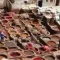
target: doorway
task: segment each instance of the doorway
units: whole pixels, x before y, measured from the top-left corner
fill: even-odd
[[[59,0],[56,0],[56,6],[60,5],[59,4]]]
[[[39,0],[38,2],[38,6],[41,7],[42,7],[42,4],[43,0]]]

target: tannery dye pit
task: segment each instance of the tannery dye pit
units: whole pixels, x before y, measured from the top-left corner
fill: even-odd
[[[2,5],[1,4],[2,2],[3,0],[0,0],[1,3],[0,4],[0,60],[5,60],[3,59],[8,60],[54,60],[59,59],[60,52],[56,52],[59,51],[60,51],[60,9],[59,9],[60,7],[58,6],[57,5],[55,9],[55,6],[48,7],[48,4],[47,7],[40,7],[36,5],[40,5],[42,0],[37,1],[37,0],[32,0],[31,1],[30,3],[30,0],[22,1],[24,0],[4,0],[3,7],[1,8]],[[47,0],[46,0],[46,4],[47,3],[50,5],[51,3],[51,6],[53,2],[53,1],[55,2],[54,0],[49,4],[48,2],[49,2],[51,1]],[[35,1],[37,2],[34,4]],[[42,1],[45,2],[45,0]]]

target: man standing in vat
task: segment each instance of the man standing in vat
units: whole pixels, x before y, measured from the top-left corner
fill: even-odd
[[[0,43],[4,41],[5,36],[3,32],[1,30],[0,32]]]

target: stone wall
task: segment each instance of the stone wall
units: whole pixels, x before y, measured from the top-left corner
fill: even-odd
[[[51,0],[41,0],[43,1],[42,5],[45,6],[55,6],[56,4],[56,0],[53,0],[51,3]],[[34,3],[38,5],[38,1],[40,0],[29,0],[33,2],[30,3]],[[60,1],[59,4],[60,6]],[[47,1],[47,2],[46,3],[46,1]]]
[[[15,0],[15,1],[12,5],[13,8],[19,8],[23,5],[25,0]],[[54,1],[52,2],[49,0],[48,1],[47,3],[46,0],[43,0],[43,4],[42,2],[43,7],[46,6],[55,6],[56,4],[56,0],[52,0]],[[34,4],[38,5],[38,1],[40,0],[28,0],[29,5],[30,4]],[[59,5],[60,5],[60,4],[59,3]]]
[[[52,2],[49,0],[48,1],[47,3],[46,0],[43,0],[43,6],[55,6],[56,2],[56,0],[52,0],[54,1]]]

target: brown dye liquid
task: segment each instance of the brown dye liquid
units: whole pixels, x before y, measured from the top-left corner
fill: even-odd
[[[52,47],[56,47],[56,43],[54,41],[50,41],[46,43],[48,44],[48,45]]]
[[[33,24],[40,24],[37,22],[33,22]]]
[[[55,35],[54,34],[51,38],[53,39],[51,40],[59,41],[59,37]]]
[[[33,20],[33,24],[39,24],[38,20]]]

